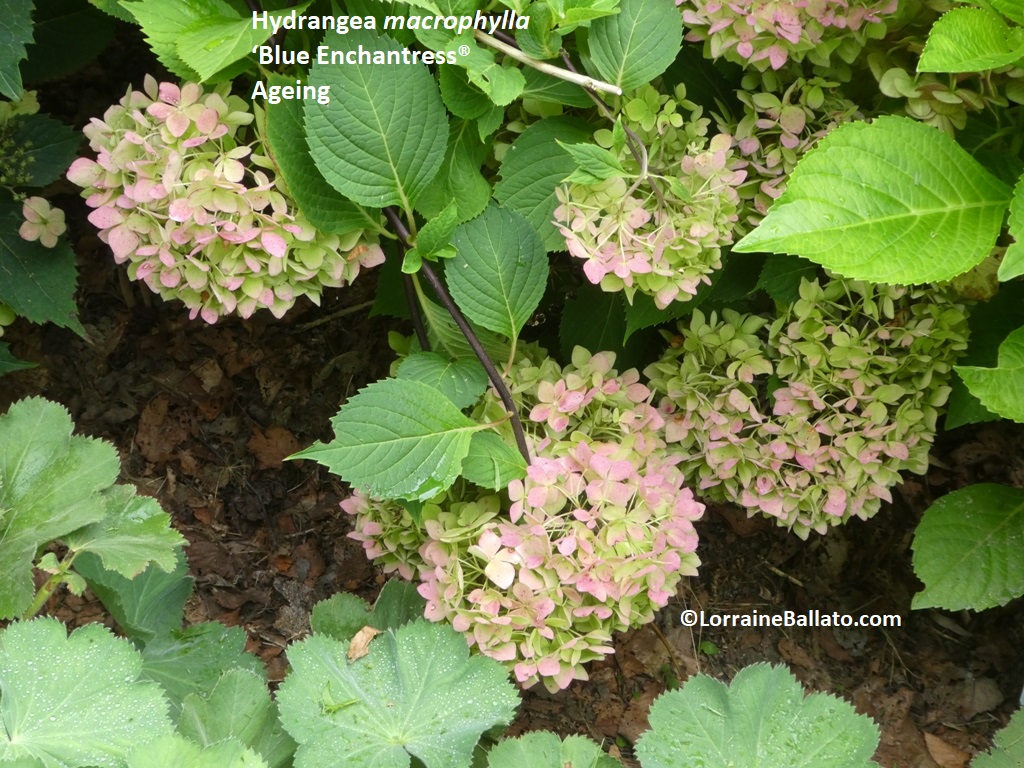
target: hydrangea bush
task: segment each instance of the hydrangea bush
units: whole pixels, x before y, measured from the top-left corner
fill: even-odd
[[[940,409],[950,393],[948,382],[954,360],[966,347],[966,310],[944,289],[881,286],[835,278],[823,284],[802,280],[799,299],[775,319],[725,310],[721,314],[694,312],[659,361],[645,369],[653,388],[664,396],[659,405],[665,417],[665,439],[677,452],[682,470],[709,498],[741,504],[747,511],[764,513],[805,538],[810,530],[821,532],[854,516],[865,519],[874,515],[903,470],[924,473]]]
[[[612,633],[649,622],[674,594],[681,576],[697,573],[697,536],[692,524],[705,510],[684,485],[684,476],[659,433],[664,425],[635,369],[619,374],[613,369],[614,355],[575,350],[572,364],[562,368],[534,346],[535,356],[521,356],[508,375],[521,412],[528,415],[532,459],[524,479],[513,481],[500,495],[461,481],[414,513],[393,501],[368,498],[357,492],[341,505],[355,520],[353,536],[386,571],[421,580],[420,593],[428,600],[426,616],[433,621],[449,620],[481,652],[508,664],[520,682],[528,686],[541,680],[552,692],[587,676],[584,664],[612,652]],[[482,418],[504,413],[493,391],[476,408]]]
[[[365,240],[362,230],[341,237],[316,230],[288,197],[258,139],[247,141],[243,129],[255,119],[249,103],[229,94],[230,82],[208,92],[195,82],[180,86],[147,77],[143,91],[131,90],[99,120],[94,118],[84,130],[97,159],[80,158],[72,165],[67,177],[82,188],[87,203],[93,210],[89,217],[119,263],[129,262],[129,275],[167,299],[181,299],[190,310],[210,324],[230,312],[246,317],[264,307],[280,318],[303,294],[318,304],[323,287],[340,287],[354,280],[362,268],[381,264],[384,255],[377,244]]]
[[[584,261],[583,270],[588,280],[608,292],[623,291],[630,300],[637,291],[653,296],[658,308],[693,297],[701,283],[710,284],[710,275],[721,267],[722,247],[731,244],[740,209],[739,186],[746,180],[745,164],[737,157],[732,136],[722,133],[707,139],[709,119],[701,117],[701,109],[685,99],[685,88],[677,88],[675,99],[660,94],[647,85],[624,108],[628,126],[644,146],[640,162],[625,139],[616,143],[610,131],[600,131],[594,138],[612,149],[625,173],[591,183],[572,183],[557,190],[559,205],[554,214],[570,254]]]

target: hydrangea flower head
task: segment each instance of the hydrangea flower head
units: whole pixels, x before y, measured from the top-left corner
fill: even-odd
[[[97,159],[80,158],[71,166],[67,178],[83,188],[87,204],[94,209],[89,217],[113,252],[116,262],[129,264],[129,277],[142,281],[166,299],[180,298],[195,315],[213,324],[222,315],[235,312],[247,318],[258,308],[266,308],[279,318],[304,294],[317,303],[324,287],[339,287],[354,280],[361,268],[379,265],[384,257],[378,245],[366,241],[360,231],[341,236],[317,231],[297,208],[271,170],[273,166],[262,153],[259,140],[244,144],[242,132],[255,118],[245,101],[229,94],[229,83],[207,93],[195,82],[180,86],[146,77],[144,91],[132,91],[84,129]]]

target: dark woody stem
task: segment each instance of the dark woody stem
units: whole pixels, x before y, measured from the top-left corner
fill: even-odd
[[[402,277],[405,296],[417,339],[422,351],[430,351],[430,347],[411,275],[403,272]],[[399,237],[402,248],[408,247],[409,232],[395,210],[391,206],[383,209],[384,214]]]

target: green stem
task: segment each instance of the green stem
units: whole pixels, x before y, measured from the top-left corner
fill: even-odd
[[[42,608],[60,585],[64,582],[74,560],[76,553],[68,552],[60,563],[57,571],[53,573],[39,589],[31,605],[22,616],[22,620],[32,619]]]

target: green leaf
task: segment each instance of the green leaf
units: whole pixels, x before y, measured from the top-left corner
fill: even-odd
[[[32,14],[35,6],[32,0],[5,0],[5,13],[0,16],[0,94],[13,101],[20,100],[23,94],[22,80],[19,65],[26,55],[26,45],[33,40]]]
[[[578,287],[574,296],[565,303],[559,329],[560,350],[564,359],[570,359],[573,349],[578,346],[597,351],[610,351],[616,353],[616,368],[623,370],[639,363],[642,355],[643,338],[627,341],[626,304],[621,293],[608,293],[593,285],[586,283]],[[658,323],[665,320],[665,315],[661,313]]]
[[[203,747],[177,734],[171,734],[159,738],[151,744],[134,749],[128,757],[127,768],[267,768],[267,763],[256,753],[237,740],[230,739],[211,746]]]
[[[976,756],[971,763],[971,768],[1020,768],[1024,763],[1024,709],[1018,709],[1011,717],[1006,727],[995,733],[994,740],[994,746],[990,751]]]
[[[1010,236],[1014,238],[1014,242],[1008,246],[998,270],[998,277],[1000,281],[1007,281],[1024,273],[1024,176],[1020,176],[1016,184],[1010,205],[1008,223]]]
[[[376,626],[374,616],[370,606],[365,600],[351,593],[337,593],[328,599],[318,602],[313,608],[310,620],[312,630],[315,634],[322,635],[343,643],[348,643],[360,629],[366,626]]]
[[[423,46],[434,51],[455,53],[457,65],[465,69],[468,80],[472,83],[495,104],[502,107],[507,106],[520,96],[525,85],[523,73],[516,67],[514,61],[508,60],[504,63],[499,63],[494,52],[476,41],[473,31],[469,30],[457,35],[452,30],[438,29],[426,29],[422,27],[416,30],[416,37]]]
[[[561,9],[558,24],[560,30],[568,31],[587,21],[616,14],[619,4],[619,0],[564,0],[560,3]]]
[[[277,692],[283,725],[299,744],[295,765],[313,768],[341,765],[352,768],[407,768],[413,755],[428,768],[461,768],[469,765],[474,746],[487,729],[510,722],[519,698],[500,663],[483,656],[471,657],[464,637],[445,625],[418,621],[385,633],[371,641],[368,655],[349,663],[346,645],[316,634],[290,647],[288,655],[292,670]]]
[[[419,300],[430,343],[433,347],[442,349],[451,359],[475,358],[475,353],[449,313],[443,308],[421,295]],[[470,323],[486,353],[494,360],[507,360],[510,354],[510,346],[496,334],[490,331],[475,327]]]
[[[452,297],[467,316],[487,329],[500,333],[514,340],[539,304],[545,290],[549,266],[544,246],[534,228],[519,213],[492,204],[478,217],[461,225],[451,240],[458,253],[450,262],[446,270],[446,277]]]
[[[43,187],[55,181],[64,174],[75,159],[82,141],[82,135],[59,121],[42,114],[18,116],[12,121],[14,129],[11,134],[11,139],[17,145],[22,146],[31,141],[31,145],[26,157],[31,158],[27,170],[30,180],[23,186],[34,187]]]
[[[592,102],[584,89],[578,85],[546,74],[535,69],[529,68],[523,71],[526,83],[522,96],[523,100],[534,99],[577,107],[592,107]]]
[[[587,738],[580,736],[569,736],[563,742],[556,734],[548,732],[532,732],[515,739],[505,739],[491,749],[488,755],[488,768],[522,768],[526,766],[533,768],[621,768],[622,764],[602,751],[599,745]]]
[[[674,0],[621,0],[618,14],[597,19],[590,25],[589,42],[591,60],[597,72],[603,79],[628,91],[650,82],[665,71],[679,53],[682,42],[682,17]]]
[[[416,247],[424,259],[436,255],[449,245],[453,234],[459,222],[458,209],[457,205],[453,199],[437,214],[425,223],[416,236]]]
[[[383,587],[373,607],[374,626],[380,629],[396,629],[423,617],[427,602],[419,594],[415,585],[405,581],[390,579]]]
[[[49,249],[37,242],[27,242],[20,237],[18,231],[23,221],[20,205],[0,203],[0,302],[8,304],[18,315],[36,323],[52,322],[84,337],[85,331],[78,319],[74,296],[77,274],[75,257],[64,236],[60,238],[55,248]]]
[[[1010,333],[999,347],[998,362],[996,368],[988,368],[972,366],[956,366],[954,369],[966,385],[969,391],[989,410],[1005,418],[1024,423],[1024,326]]]
[[[913,569],[926,588],[913,597],[912,608],[917,609],[935,607],[951,610],[969,609],[982,610],[1004,604],[1024,593],[1024,549],[1019,545],[1024,532],[1024,489],[985,483],[972,485],[941,497],[926,510],[916,531],[913,546]]]
[[[59,405],[37,397],[16,402],[0,420],[0,585],[0,618],[10,618],[22,613],[30,606],[35,591],[32,579],[32,562],[39,548],[103,517],[106,511],[104,499],[100,492],[114,483],[120,468],[117,452],[110,443],[72,435],[73,424],[67,411]]]
[[[265,29],[260,25],[254,27],[251,15],[245,18],[234,12],[225,14],[214,14],[194,20],[181,31],[177,40],[177,54],[185,64],[199,74],[200,83],[205,81],[227,66],[250,55],[253,48],[264,43],[272,35],[272,29]],[[309,6],[308,2],[296,7],[297,12],[301,14]]]
[[[102,625],[89,624],[67,635],[64,625],[55,619],[43,618],[13,623],[0,633],[0,683],[3,693],[0,703],[0,764],[36,756],[47,766],[121,766],[128,751],[138,744],[145,744],[173,730],[167,714],[167,702],[157,685],[140,680],[141,658],[130,642],[116,637]]]
[[[770,256],[766,259],[755,288],[764,290],[775,302],[781,305],[786,305],[794,303],[799,299],[799,287],[802,279],[813,280],[818,272],[818,267],[802,258],[782,254]]]
[[[567,144],[561,141],[557,142],[570,154],[577,165],[577,169],[564,180],[569,183],[595,184],[616,177],[620,177],[626,173],[619,162],[617,156],[610,151],[591,143]]]
[[[112,571],[104,569],[98,555],[86,552],[77,555],[74,561],[74,570],[86,579],[89,586],[126,635],[140,644],[145,644],[157,636],[181,628],[185,604],[192,592],[194,581],[188,574],[187,561],[179,549],[176,553],[174,569],[168,572],[152,565],[130,580]]]
[[[393,64],[313,65],[308,81],[315,86],[330,85],[332,100],[326,106],[312,100],[305,103],[305,122],[311,154],[322,174],[339,192],[359,204],[376,207],[396,205],[408,210],[435,177],[442,163],[448,136],[446,113],[435,83],[427,67],[421,64]],[[396,41],[365,31],[353,31],[330,41],[333,52],[356,51],[360,45],[366,50],[383,53],[404,50]]]
[[[488,151],[479,137],[474,124],[470,121],[455,119],[452,124],[444,159],[436,178],[417,200],[416,209],[427,217],[435,217],[453,200],[457,207],[457,223],[470,220],[483,211],[491,196],[491,187],[480,170]]]
[[[947,12],[933,24],[917,67],[918,72],[979,72],[1012,64],[1024,57],[1024,30],[1017,27],[1011,27],[997,14],[982,8],[957,7]]]
[[[336,436],[330,444],[318,443],[292,457],[316,460],[352,485],[376,497],[426,500],[452,484],[467,452],[472,433],[484,428],[463,415],[458,407],[431,386],[417,381],[402,379],[386,379],[367,386],[343,405],[331,422]]]
[[[88,0],[91,4],[108,14],[124,21],[131,23],[136,23],[134,16],[128,11],[123,8],[118,0]]]
[[[34,83],[53,80],[69,75],[96,58],[113,39],[115,24],[110,17],[79,0],[47,0],[36,5],[33,28],[34,42],[26,46],[27,59],[20,65],[24,81]],[[53,51],[59,51],[60,55],[54,56]],[[76,138],[81,139],[80,133]]]
[[[218,622],[206,622],[180,630],[173,630],[148,642],[143,649],[143,673],[145,677],[161,685],[171,702],[173,719],[177,720],[186,697],[191,694],[206,694],[213,690],[223,673],[232,669],[245,669],[262,677],[265,673],[262,663],[258,658],[244,651],[247,635],[241,627],[227,627]]]
[[[342,235],[358,230],[379,228],[378,214],[354,203],[343,196],[326,181],[314,162],[305,139],[302,104],[299,100],[283,100],[277,105],[266,104],[266,135],[272,158],[299,208],[316,228],[325,232]],[[290,79],[272,74],[269,85],[291,84]]]
[[[225,739],[234,739],[257,753],[273,768],[285,768],[290,765],[296,745],[284,731],[278,719],[277,707],[272,700],[266,681],[259,675],[245,669],[233,669],[224,673],[207,696],[192,693],[185,697],[177,727],[178,733],[207,748]]]
[[[126,485],[117,485],[103,492],[107,512],[102,519],[66,535],[63,540],[69,548],[78,552],[92,552],[100,557],[104,567],[129,579],[139,574],[151,563],[168,572],[174,570],[177,553],[186,542],[185,538],[170,526],[170,517],[155,499],[136,495],[134,487]]]
[[[397,378],[415,380],[429,385],[439,391],[460,409],[473,405],[483,393],[487,386],[488,380],[486,372],[476,358],[457,358],[452,360],[434,352],[420,352],[408,356],[402,362],[396,372]]]
[[[684,302],[674,302],[664,309],[660,309],[656,306],[653,297],[640,293],[635,294],[631,304],[627,303],[625,307],[626,326],[624,339],[628,341],[637,331],[672,321],[689,314],[695,308],[708,298],[712,292],[712,287],[702,283],[698,288],[697,295],[688,301]]]
[[[438,78],[442,99],[453,115],[468,120],[476,119],[489,111],[495,106],[487,96],[475,86],[470,83],[464,69],[456,65],[442,64],[438,66]]]
[[[515,448],[509,445],[496,432],[486,431],[473,435],[468,453],[462,464],[462,474],[464,478],[481,487],[497,491],[504,490],[512,480],[525,478],[527,466],[522,454]]]
[[[0,342],[0,376],[20,370],[34,368],[38,364],[20,360],[12,355],[9,350],[9,345],[5,342]]]
[[[509,147],[499,168],[500,179],[494,189],[494,196],[504,207],[521,213],[539,234],[547,251],[566,250],[565,241],[553,222],[556,206],[555,190],[575,168],[575,160],[556,141],[577,142],[588,140],[593,132],[581,121],[566,117],[550,117],[532,124]]]
[[[197,73],[181,59],[178,50],[178,41],[190,26],[207,18],[219,16],[230,17],[235,13],[233,7],[223,0],[180,0],[170,4],[163,0],[140,0],[133,2],[122,0],[121,5],[130,12],[141,26],[147,41],[161,63],[174,74],[185,80],[196,81],[200,79]]]
[[[741,669],[729,686],[704,674],[691,677],[681,688],[662,695],[653,703],[649,715],[651,729],[642,735],[636,746],[636,753],[645,768],[676,768],[683,765],[785,766],[789,768],[865,768],[876,765],[870,759],[880,740],[878,728],[870,718],[857,714],[849,703],[821,692],[805,696],[799,682],[782,666],[774,667],[761,663]]]
[[[763,251],[799,255],[850,278],[885,283],[920,283],[946,280],[975,266],[989,254],[998,237],[1011,190],[986,171],[945,133],[909,118],[879,117],[871,123],[848,123],[831,132],[798,162],[784,194],[777,200],[762,223],[735,246],[734,251]]]
[[[1008,18],[1020,25],[1024,25],[1024,2],[1021,0],[990,0],[991,6]]]

